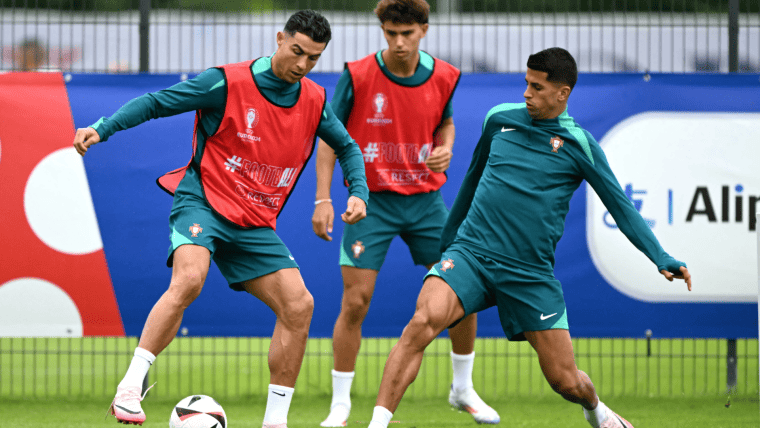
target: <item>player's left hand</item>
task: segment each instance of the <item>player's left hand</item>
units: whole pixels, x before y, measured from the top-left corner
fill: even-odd
[[[688,292],[692,290],[691,276],[688,270],[685,266],[680,266],[680,274],[675,274],[675,275],[668,271],[663,269],[660,272],[667,280],[672,282],[675,279],[683,279],[686,283],[688,288]]]
[[[75,138],[73,142],[73,145],[79,155],[84,156],[90,146],[100,142],[100,137],[96,130],[90,126],[86,128],[80,128],[76,131]]]
[[[445,147],[440,146],[434,148],[430,156],[427,158],[426,163],[427,167],[432,171],[438,173],[446,171],[448,168],[453,154],[451,150]]]
[[[365,202],[361,199],[355,196],[350,196],[347,202],[347,208],[345,212],[341,215],[341,219],[348,224],[355,224],[360,220],[366,217],[366,206]]]

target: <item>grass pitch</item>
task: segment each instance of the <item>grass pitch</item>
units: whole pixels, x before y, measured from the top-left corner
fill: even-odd
[[[611,398],[605,402],[638,428],[757,428],[760,424],[760,417],[757,398],[734,398],[730,407],[725,407],[725,399],[719,398]],[[3,415],[0,426],[19,428],[49,428],[65,426],[75,428],[120,427],[111,416],[105,417],[110,400],[98,399],[89,400],[37,399],[0,399],[0,411]],[[567,402],[557,397],[500,398],[488,402],[500,413],[502,420],[498,426],[513,428],[588,428],[579,406]],[[469,414],[452,409],[444,398],[408,398],[403,400],[393,419],[392,428],[405,428],[472,427],[476,426]],[[220,401],[228,416],[229,426],[233,428],[261,427],[265,406],[265,395]],[[326,396],[314,397],[299,396],[297,391],[290,411],[288,427],[293,428],[317,428],[328,412],[330,398]],[[148,396],[142,404],[148,418],[143,427],[148,428],[166,428],[172,408],[182,397],[172,400],[152,398]],[[375,399],[360,397],[354,399],[352,412],[348,427],[366,427],[371,417]]]

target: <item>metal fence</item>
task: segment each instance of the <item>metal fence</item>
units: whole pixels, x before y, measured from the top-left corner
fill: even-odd
[[[581,72],[760,72],[760,2],[752,0],[730,0],[725,2],[681,0],[628,0],[604,2],[585,0],[491,0],[479,2],[466,0],[432,0],[431,27],[421,47],[435,56],[449,61],[466,72],[523,72],[529,54],[547,47],[562,46],[576,57]],[[331,23],[334,37],[314,72],[340,72],[345,62],[360,58],[385,46],[377,18],[372,14],[373,0],[274,1],[265,7],[263,1],[249,0],[249,11],[210,2],[205,5],[194,0],[168,1],[146,0],[123,0],[124,9],[112,10],[119,2],[72,0],[0,0],[0,42],[3,52],[0,70],[28,68],[57,69],[75,72],[124,72],[195,73],[212,66],[270,55],[275,49],[275,35],[296,7],[311,7],[322,11]]]
[[[737,340],[734,351],[725,339],[592,339],[574,338],[573,342],[577,366],[589,374],[601,396],[687,397],[725,395],[758,397],[758,339]],[[110,398],[125,372],[137,343],[137,338],[88,337],[84,338],[0,338],[0,398],[50,398],[65,397]],[[149,374],[149,383],[158,382],[151,395],[173,398],[200,393],[225,398],[266,394],[269,377],[267,365],[269,338],[199,338],[179,337],[158,357]],[[535,353],[526,342],[510,342],[503,338],[477,338],[473,382],[481,396],[492,398],[510,396],[538,396],[555,394],[544,380]],[[427,350],[419,376],[406,393],[413,397],[445,397],[451,380],[450,340],[437,338]],[[297,386],[299,395],[325,396],[331,393],[332,345],[330,339],[310,339]],[[376,396],[387,356],[397,338],[364,339],[357,363],[352,393],[356,396]],[[736,363],[733,375],[727,368],[727,357],[733,354]]]
[[[760,72],[760,2],[747,0],[712,2],[684,0],[629,0],[606,2],[579,0],[444,0],[432,1],[431,28],[421,47],[467,72],[522,72],[529,53],[551,46],[563,46],[575,55],[581,72]],[[57,69],[74,72],[115,72],[195,73],[216,65],[269,55],[275,50],[275,35],[293,11],[306,6],[322,11],[331,23],[334,38],[314,71],[341,72],[344,62],[357,59],[386,46],[377,21],[371,11],[374,0],[273,1],[252,11],[221,7],[218,2],[127,0],[121,3],[77,0],[0,0],[0,71],[24,69]],[[574,339],[577,362],[594,380],[601,395],[690,396],[732,393],[758,395],[758,339],[732,341],[699,339]],[[0,397],[111,396],[131,358],[136,338],[0,338]],[[149,375],[161,385],[151,392],[161,396],[181,396],[201,391],[218,397],[260,394],[268,383],[267,354],[268,338],[178,338],[161,355]],[[553,394],[541,375],[533,350],[525,343],[515,343],[502,339],[479,338],[476,343],[475,384],[482,396]],[[450,380],[450,341],[440,339],[428,348],[420,375],[408,393],[414,396],[444,396]],[[298,386],[300,393],[314,395],[330,392],[331,344],[330,339],[310,339]],[[377,392],[386,356],[396,339],[365,339],[358,361],[354,394],[371,396]],[[249,5],[268,3],[252,0]]]

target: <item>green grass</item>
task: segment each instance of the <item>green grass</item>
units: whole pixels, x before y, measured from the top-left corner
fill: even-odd
[[[649,355],[645,339],[574,339],[577,366],[589,374],[602,397],[726,397],[726,340],[708,339],[684,339],[652,340]],[[135,338],[111,338],[89,337],[77,339],[51,338],[0,338],[0,398],[51,398],[55,397],[110,398],[128,365],[137,342]],[[156,397],[179,397],[201,392],[223,399],[255,395],[265,391],[269,381],[267,362],[268,338],[177,338],[159,357],[150,372],[150,381],[159,383],[151,392]],[[510,342],[502,338],[477,338],[473,382],[483,398],[518,397],[546,397],[554,395],[541,374],[535,353],[526,342]],[[412,398],[445,397],[451,380],[450,340],[438,339],[427,349],[420,374],[405,396]],[[299,395],[322,396],[330,393],[332,360],[331,339],[310,339],[298,384]],[[353,394],[358,397],[375,397],[385,361],[396,338],[364,339],[357,363]],[[735,395],[758,396],[758,340],[738,340],[738,383]]]
[[[725,397],[676,398],[607,398],[606,403],[638,428],[757,428],[760,424],[757,399],[734,400],[730,408],[725,408]],[[3,415],[0,426],[17,428],[88,427],[118,426],[112,418],[104,419],[110,399],[68,400],[0,399],[0,407]],[[501,415],[501,427],[517,428],[521,427],[540,428],[588,428],[578,405],[569,403],[556,396],[523,398],[503,397],[488,401]],[[405,398],[393,418],[390,428],[476,427],[468,414],[451,409],[444,398]],[[266,404],[264,395],[222,400],[231,428],[261,427]],[[328,396],[305,397],[297,391],[289,414],[289,428],[316,427],[326,416],[330,401]],[[143,426],[147,428],[166,428],[171,409],[181,397],[162,399],[149,396],[143,403],[148,419]],[[354,398],[352,412],[348,426],[366,427],[371,417],[374,400],[366,397]]]

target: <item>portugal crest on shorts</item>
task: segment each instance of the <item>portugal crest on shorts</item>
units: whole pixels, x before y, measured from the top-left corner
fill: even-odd
[[[202,232],[203,230],[200,226],[199,224],[195,223],[191,227],[190,225],[189,230],[192,234],[192,237],[198,237],[198,234]]]
[[[449,259],[441,261],[441,270],[445,272],[446,271],[449,269],[453,269],[454,268],[454,264],[452,259]]]
[[[365,251],[365,247],[362,242],[357,240],[352,246],[353,257],[357,260],[364,251]]]
[[[563,146],[564,142],[564,141],[557,136],[554,136],[550,141],[551,146],[552,148],[552,152],[557,153],[558,153],[559,148]]]

